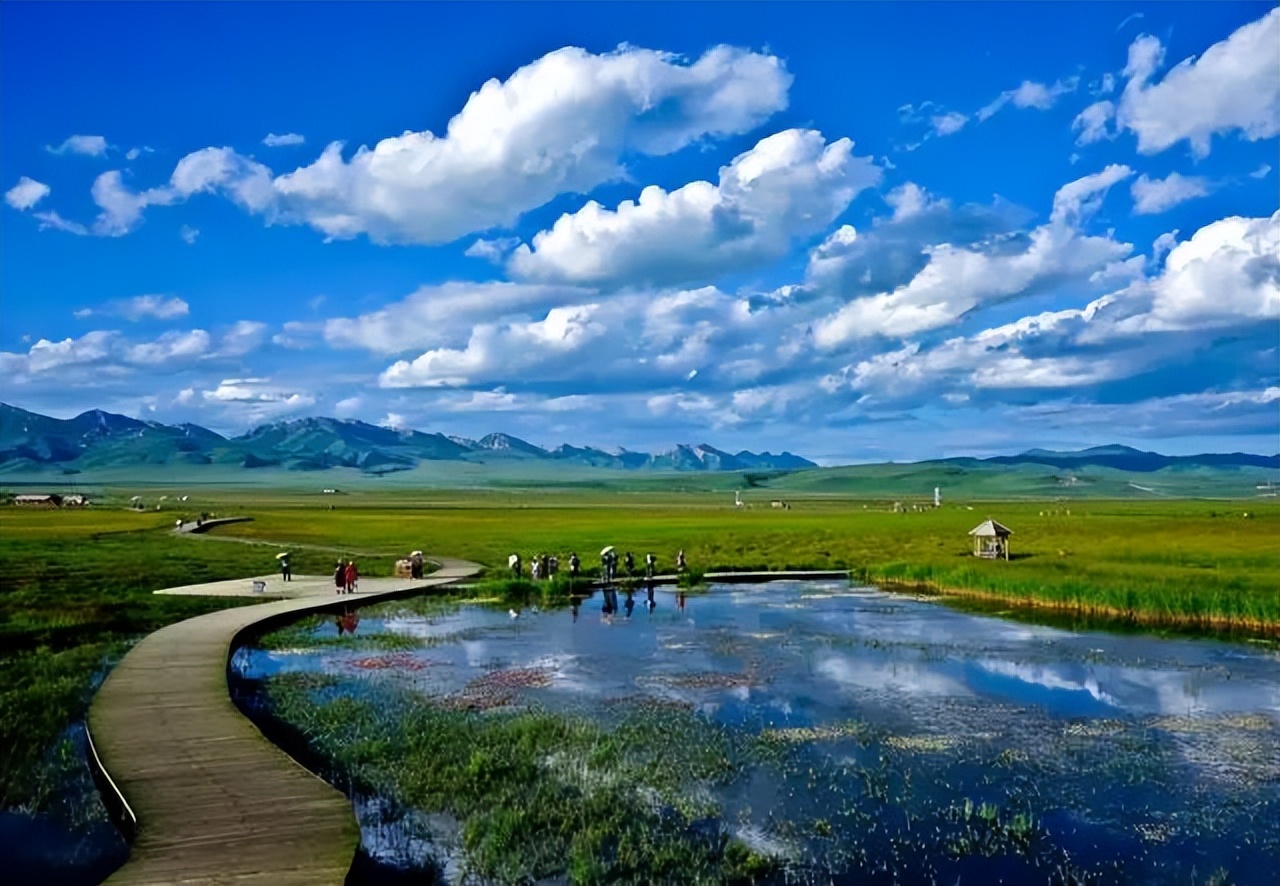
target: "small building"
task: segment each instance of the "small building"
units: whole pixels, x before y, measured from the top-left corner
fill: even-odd
[[[61,505],[62,500],[61,496],[54,494],[21,494],[14,497],[14,505],[31,506],[58,507]]]
[[[67,507],[84,507],[90,505],[90,500],[84,494],[74,493],[64,497],[62,501],[62,506]]]
[[[993,519],[989,518],[969,532],[974,542],[974,556],[988,559],[1009,558],[1009,538],[1012,534],[1011,530]]]

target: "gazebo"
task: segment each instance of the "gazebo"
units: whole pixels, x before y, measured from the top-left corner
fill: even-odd
[[[974,556],[990,559],[1002,558],[1009,560],[1009,548],[1008,539],[1013,534],[1011,530],[993,519],[989,518],[969,532],[974,541]]]

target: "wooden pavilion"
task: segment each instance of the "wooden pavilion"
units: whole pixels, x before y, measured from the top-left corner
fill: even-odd
[[[974,542],[974,556],[990,559],[1002,558],[1009,560],[1009,538],[1012,534],[1011,530],[993,519],[989,518],[969,532]]]

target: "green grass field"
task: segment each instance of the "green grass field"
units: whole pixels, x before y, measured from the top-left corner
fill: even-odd
[[[165,624],[228,605],[227,600],[153,596],[156,588],[271,572],[278,543],[293,549],[295,574],[327,574],[335,555],[357,557],[365,575],[390,575],[395,558],[415,548],[475,560],[502,572],[508,554],[579,553],[587,567],[598,567],[598,551],[608,543],[642,556],[652,550],[668,570],[682,547],[693,570],[810,568],[849,569],[857,579],[935,587],[1025,607],[1047,607],[1076,616],[1103,615],[1148,628],[1187,627],[1271,638],[1280,637],[1280,506],[1273,502],[952,502],[940,509],[894,514],[890,502],[819,496],[789,498],[792,510],[773,510],[767,491],[747,495],[752,507],[736,511],[724,492],[637,489],[621,492],[562,488],[461,491],[387,489],[330,496],[307,490],[223,489],[193,493],[186,513],[247,514],[255,519],[216,530],[208,537],[176,537],[169,530],[178,512],[136,512],[106,506],[87,511],[0,509],[0,706],[0,806],[39,801],[41,761],[66,725],[81,716],[96,682],[131,641]],[[1011,563],[972,558],[968,530],[990,515],[1013,529]]]

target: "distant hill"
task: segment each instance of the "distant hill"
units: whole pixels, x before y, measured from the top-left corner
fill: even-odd
[[[705,444],[679,446],[668,452],[653,454],[620,450],[612,452],[567,444],[548,450],[506,433],[492,433],[477,440],[420,431],[389,429],[359,421],[319,417],[275,422],[259,426],[238,437],[228,438],[194,424],[171,426],[95,410],[63,421],[0,403],[0,474],[61,470],[66,473],[141,465],[222,465],[254,470],[274,468],[295,471],[322,471],[334,468],[353,468],[373,475],[414,469],[423,462],[454,461],[481,464],[532,462],[625,470],[678,471],[735,471],[747,469],[791,470],[816,467],[814,463],[797,455],[741,452],[734,456]]]
[[[1153,452],[1144,451],[1121,445],[1106,445],[1073,452],[1061,452],[1033,449],[1016,456],[999,456],[981,460],[990,464],[1039,464],[1065,469],[1075,469],[1092,466],[1141,473],[1153,472],[1172,467],[1238,467],[1245,466],[1271,468],[1280,467],[1280,456],[1266,456],[1243,453],[1215,454],[1204,454],[1188,456],[1168,456]]]

